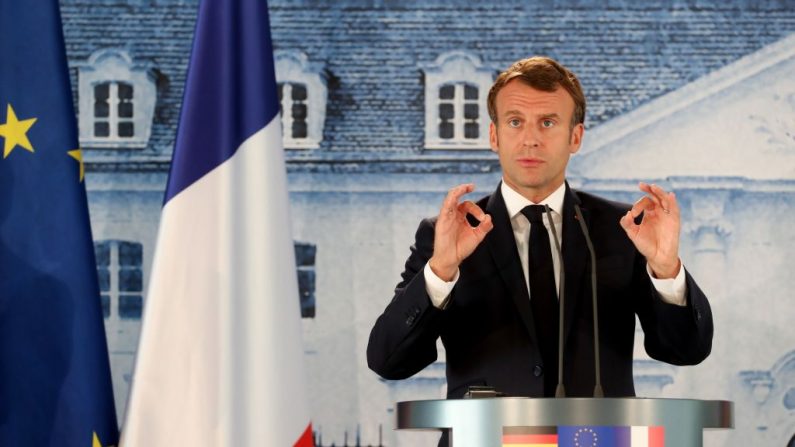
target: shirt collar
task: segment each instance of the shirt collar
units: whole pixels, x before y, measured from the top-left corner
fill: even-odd
[[[521,212],[523,208],[529,205],[548,205],[552,211],[561,214],[565,195],[565,182],[558,187],[555,191],[544,199],[539,203],[534,203],[523,196],[509,186],[504,180],[501,183],[501,192],[506,208],[511,219]]]

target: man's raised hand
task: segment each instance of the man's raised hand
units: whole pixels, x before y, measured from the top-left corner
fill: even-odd
[[[680,210],[674,193],[668,192],[656,185],[651,185],[641,182],[639,187],[646,195],[637,201],[630,210],[620,219],[620,223],[630,239],[639,251],[646,259],[655,276],[659,278],[674,278],[679,271],[680,263],[678,253],[680,226]],[[641,224],[635,224],[634,219],[642,213],[644,214]]]
[[[460,202],[461,198],[474,190],[474,184],[470,183],[457,186],[449,191],[443,202],[435,227],[434,252],[429,262],[431,270],[442,280],[449,281],[454,278],[461,262],[469,256],[483,240],[488,232],[493,228],[492,218],[473,202],[469,201]],[[471,215],[480,222],[474,227],[470,225],[467,219],[467,213]]]

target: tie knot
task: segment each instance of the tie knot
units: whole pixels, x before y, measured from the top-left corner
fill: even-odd
[[[529,205],[522,209],[521,213],[526,216],[530,223],[543,223],[543,216],[545,213],[545,207],[542,205]]]

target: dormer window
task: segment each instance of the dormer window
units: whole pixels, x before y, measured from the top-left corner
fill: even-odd
[[[154,78],[146,67],[135,64],[125,52],[118,50],[100,50],[92,55],[86,64],[78,67],[79,117],[80,142],[82,147],[115,148],[146,148],[150,135],[156,97],[156,91]]]
[[[323,130],[325,118],[327,99],[327,89],[325,77],[322,73],[322,68],[317,64],[309,63],[307,57],[304,53],[291,51],[275,51],[276,76],[281,110],[284,147],[288,149],[309,149],[318,148],[323,138]]]
[[[421,67],[425,73],[425,99],[426,103],[425,144],[426,149],[489,149],[488,132],[489,121],[486,102],[493,75],[492,70],[482,66],[480,60],[476,57],[461,51],[454,51],[439,56],[435,62]]]

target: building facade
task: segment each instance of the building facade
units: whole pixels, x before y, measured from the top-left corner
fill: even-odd
[[[640,3],[575,0],[476,3],[470,2],[362,0],[274,0],[269,5],[283,123],[302,304],[305,348],[314,425],[322,445],[435,445],[435,435],[393,432],[394,401],[442,397],[445,389],[443,349],[437,362],[405,382],[383,381],[366,367],[365,351],[370,327],[391,298],[420,217],[435,215],[446,190],[459,183],[474,181],[480,194],[490,193],[500,180],[498,159],[488,148],[485,96],[496,74],[517,59],[535,54],[553,56],[579,75],[589,100],[583,150],[572,159],[568,176],[572,185],[619,200],[635,201],[637,181],[654,181],[677,192],[683,211],[682,249],[684,262],[710,296],[716,321],[714,354],[702,366],[678,368],[650,360],[643,351],[639,331],[634,375],[639,395],[735,400],[736,430],[707,434],[706,445],[793,445],[795,433],[795,332],[790,325],[795,308],[788,293],[795,285],[789,264],[795,233],[788,223],[795,214],[795,3],[787,1],[653,1]],[[60,0],[86,170],[86,179],[118,411],[121,419],[129,387],[160,212],[179,113],[197,7],[197,0]]]

